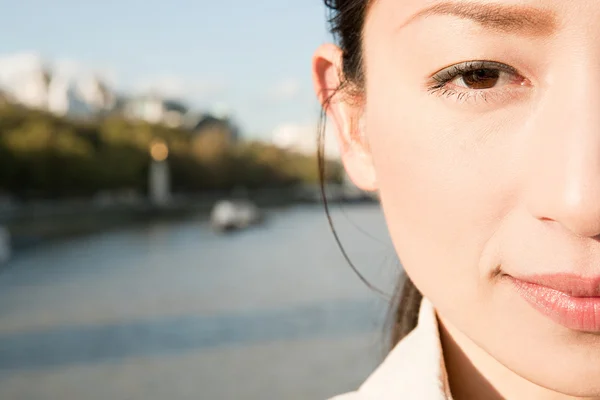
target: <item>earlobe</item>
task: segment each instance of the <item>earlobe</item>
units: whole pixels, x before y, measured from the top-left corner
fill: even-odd
[[[329,43],[320,47],[313,58],[313,79],[316,94],[329,119],[329,126],[338,139],[342,161],[347,172],[352,181],[360,188],[364,190],[373,191],[377,189],[376,176],[367,139],[366,128],[366,122],[364,114],[364,101],[348,91],[353,83],[349,82],[343,87],[342,66],[342,51],[336,46]]]

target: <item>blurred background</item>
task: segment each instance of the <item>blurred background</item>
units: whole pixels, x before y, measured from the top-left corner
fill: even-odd
[[[329,228],[320,193],[317,160],[317,126],[320,110],[312,92],[310,57],[319,44],[330,40],[323,1],[147,1],[0,0],[0,291],[0,399],[322,399],[357,388],[384,356],[387,300],[362,284],[344,259]],[[343,172],[333,134],[325,135],[325,186],[334,225],[349,256],[370,282],[390,294],[400,271],[376,197],[355,188]]]

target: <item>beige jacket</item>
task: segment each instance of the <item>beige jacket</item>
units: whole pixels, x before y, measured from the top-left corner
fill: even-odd
[[[423,299],[419,315],[418,326],[396,346],[381,365],[377,369],[356,392],[336,397],[330,400],[447,400],[451,398],[444,382],[445,371],[443,365],[441,347],[437,321],[433,307],[427,299]]]

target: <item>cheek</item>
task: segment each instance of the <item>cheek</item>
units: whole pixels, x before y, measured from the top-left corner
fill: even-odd
[[[461,293],[472,302],[475,295],[482,301],[489,288],[482,281],[482,277],[492,272],[497,265],[497,242],[494,235],[514,207],[515,193],[507,160],[508,146],[503,145],[496,135],[490,135],[490,121],[466,121],[447,112],[434,113],[436,103],[443,100],[428,97],[420,102],[413,97],[409,102],[400,95],[390,94],[390,89],[372,93],[373,102],[368,98],[367,123],[369,140],[373,156],[382,203],[392,238],[402,264],[419,289],[441,309],[450,298],[455,303],[456,293]]]

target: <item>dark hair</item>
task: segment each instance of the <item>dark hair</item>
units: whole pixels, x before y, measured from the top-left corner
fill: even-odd
[[[343,53],[343,65],[341,73],[342,83],[336,90],[342,90],[346,87],[350,87],[360,90],[364,89],[363,46],[363,29],[369,7],[374,0],[324,0],[325,5],[329,11],[330,30]],[[389,330],[390,349],[416,327],[422,295],[408,276],[404,276],[399,282],[392,298],[388,320]],[[322,110],[321,123],[319,129],[319,172],[321,183],[321,189],[329,223],[335,238],[344,256],[352,268],[363,282],[372,289],[379,291],[369,283],[352,263],[341,244],[333,225],[325,194],[324,181],[325,173],[324,150],[324,137],[326,110],[329,102],[325,102]]]

